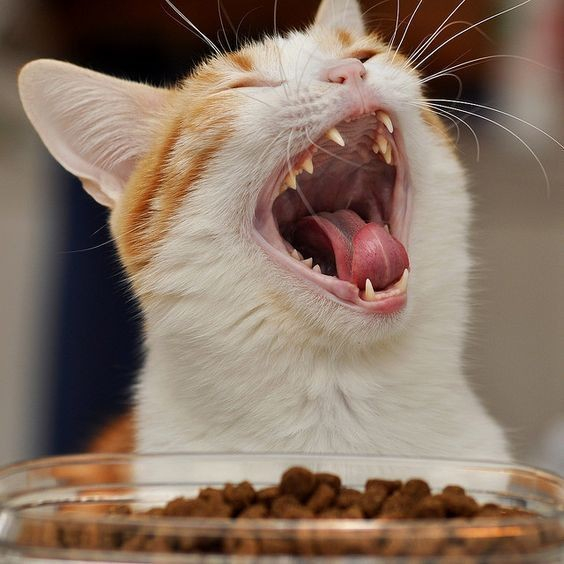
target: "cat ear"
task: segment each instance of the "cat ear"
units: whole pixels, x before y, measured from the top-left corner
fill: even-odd
[[[317,13],[314,25],[327,28],[343,28],[352,32],[357,35],[365,35],[366,29],[363,20],[360,6],[357,0],[322,0]]]
[[[36,60],[24,66],[19,75],[19,92],[25,111],[48,149],[64,168],[80,178],[86,191],[98,202],[112,208],[118,200],[138,158],[148,150],[159,122],[159,114],[163,109],[169,91],[111,77],[66,63],[52,60]]]

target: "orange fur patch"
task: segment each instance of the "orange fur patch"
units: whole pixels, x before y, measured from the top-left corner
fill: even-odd
[[[88,452],[95,453],[131,453],[135,451],[136,439],[136,426],[133,411],[129,411],[119,417],[104,427],[100,433],[93,439],[88,449]]]
[[[336,29],[336,35],[339,41],[344,48],[350,47],[353,43],[353,39],[351,35],[348,31],[342,29],[338,29],[337,31]]]
[[[444,140],[454,153],[455,151],[455,144],[454,140],[452,136],[449,132],[445,124],[438,115],[429,108],[426,108],[421,110],[423,120],[437,132]]]

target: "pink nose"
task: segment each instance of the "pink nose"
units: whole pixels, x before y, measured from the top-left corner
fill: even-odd
[[[324,79],[329,82],[341,84],[359,82],[363,80],[366,74],[366,70],[362,62],[361,63],[358,59],[351,58],[347,59],[343,59],[336,64],[326,69]]]

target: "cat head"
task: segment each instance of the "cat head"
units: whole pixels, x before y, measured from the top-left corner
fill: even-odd
[[[314,23],[306,30],[251,43],[232,53],[220,53],[204,62],[174,88],[163,89],[112,78],[62,62],[41,60],[26,65],[19,76],[23,105],[47,147],[65,168],[80,178],[88,194],[111,210],[111,226],[122,260],[146,312],[170,331],[226,332],[226,327],[259,327],[263,322],[299,339],[336,337],[340,343],[366,343],[398,334],[417,313],[418,303],[441,302],[445,284],[463,284],[457,250],[464,246],[464,217],[456,207],[463,190],[461,172],[440,122],[425,105],[419,75],[377,35],[366,32],[357,0],[323,0]]]

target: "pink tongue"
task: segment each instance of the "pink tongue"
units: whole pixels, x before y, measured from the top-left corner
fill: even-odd
[[[308,247],[316,249],[321,257],[325,256],[329,253],[334,255],[338,278],[353,283],[364,290],[366,279],[370,279],[376,291],[383,290],[401,278],[405,269],[409,267],[408,255],[403,245],[388,232],[382,224],[372,223],[367,224],[352,210],[340,210],[334,213],[323,212],[318,215],[305,217],[298,222],[296,231],[302,243],[306,241]]]

